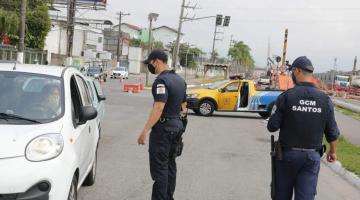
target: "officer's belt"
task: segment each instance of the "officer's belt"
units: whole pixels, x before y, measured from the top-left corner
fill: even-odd
[[[311,152],[316,152],[319,150],[317,149],[310,149],[304,148],[290,147],[283,147],[281,148],[285,151],[296,151]]]
[[[181,119],[181,117],[179,116],[161,116],[159,120],[161,122],[163,122],[176,119]]]

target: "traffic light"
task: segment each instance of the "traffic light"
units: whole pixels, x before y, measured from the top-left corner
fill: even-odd
[[[222,24],[223,19],[223,15],[217,15],[216,18],[216,24],[217,26],[221,26]]]
[[[226,27],[228,27],[230,22],[230,16],[225,16],[224,22],[223,26]]]

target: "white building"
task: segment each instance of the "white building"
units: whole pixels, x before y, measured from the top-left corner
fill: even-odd
[[[121,30],[124,34],[125,33],[129,34],[131,39],[140,39],[141,35],[142,28],[141,30],[141,28],[134,25],[133,25],[126,23],[122,23],[121,26]],[[112,27],[113,32],[114,31],[118,31],[119,27],[119,25],[116,25]]]
[[[174,29],[167,26],[162,26],[154,29],[153,30],[153,35],[154,41],[158,41],[162,42],[164,46],[165,46],[172,42],[176,41],[178,31]],[[181,43],[182,41],[182,36],[185,34],[181,34],[180,41]]]

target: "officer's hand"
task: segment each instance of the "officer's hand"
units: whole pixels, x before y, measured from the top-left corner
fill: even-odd
[[[138,139],[138,144],[141,145],[145,145],[145,142],[147,138],[147,133],[143,131],[140,135]]]
[[[327,157],[327,161],[330,162],[335,162],[337,159],[336,153],[334,153],[328,152]]]

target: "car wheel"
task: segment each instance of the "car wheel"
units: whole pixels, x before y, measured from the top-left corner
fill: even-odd
[[[87,176],[83,184],[83,186],[90,186],[94,185],[96,177],[97,161],[97,152],[96,150],[94,161],[92,165],[92,169],[91,170]]]
[[[78,182],[76,177],[74,174],[74,177],[73,177],[69,193],[67,200],[77,200],[77,184]]]
[[[211,116],[213,113],[215,109],[214,103],[208,100],[205,100],[201,102],[199,106],[199,114],[203,116]]]

